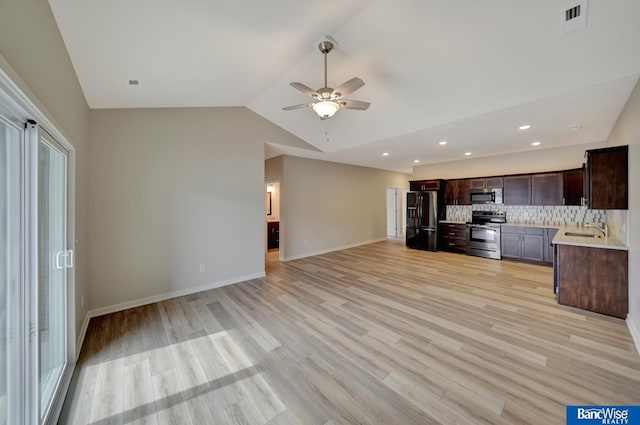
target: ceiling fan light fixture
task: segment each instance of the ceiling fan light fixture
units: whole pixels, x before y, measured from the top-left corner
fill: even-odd
[[[313,110],[322,118],[330,118],[340,109],[340,105],[336,102],[332,101],[321,101],[313,105]]]
[[[354,77],[334,89],[328,86],[327,79],[327,54],[333,50],[334,42],[330,40],[325,40],[318,45],[319,49],[324,57],[324,87],[315,90],[299,82],[292,82],[290,85],[301,92],[313,98],[317,102],[290,106],[281,109],[287,111],[311,107],[320,117],[322,121],[332,117],[339,109],[367,110],[371,103],[356,100],[345,99],[345,97],[362,87],[365,83],[360,78]]]

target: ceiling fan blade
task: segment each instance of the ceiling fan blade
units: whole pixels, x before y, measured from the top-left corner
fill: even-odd
[[[308,103],[310,104],[300,104],[282,108],[282,109],[286,111],[298,109],[302,109],[308,107],[312,107],[313,105],[313,103]]]
[[[314,98],[318,98],[321,96],[316,92],[318,91],[314,90],[307,86],[299,82],[291,82],[290,85],[303,93],[308,95]]]
[[[338,102],[342,108],[346,109],[365,110],[369,108],[370,104],[369,102],[366,102],[354,100],[339,100]]]
[[[343,97],[348,95],[353,92],[365,85],[364,81],[359,78],[354,77],[333,90],[332,94],[339,97]]]

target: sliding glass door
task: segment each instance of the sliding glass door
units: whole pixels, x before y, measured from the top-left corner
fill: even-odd
[[[43,417],[48,411],[61,380],[63,370],[67,362],[67,270],[72,264],[72,252],[67,250],[67,182],[68,152],[45,133],[40,131],[38,145],[38,286],[37,290],[38,318],[38,352],[40,395],[40,412]]]
[[[73,253],[70,249],[73,240],[69,220],[71,179],[70,150],[57,141],[38,125],[6,95],[2,88],[3,76],[0,72],[0,425],[34,425],[55,423],[64,398],[66,387],[70,381],[74,356],[73,319]]]
[[[22,234],[23,226],[22,221],[23,213],[21,205],[22,169],[21,165],[23,132],[20,128],[0,116],[0,289],[0,425],[16,424],[21,422],[21,398],[23,381],[20,373],[23,357],[21,332],[24,328],[23,311],[21,307],[22,273]]]

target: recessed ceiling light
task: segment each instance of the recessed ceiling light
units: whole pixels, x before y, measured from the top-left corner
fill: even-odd
[[[445,140],[443,140],[439,142],[439,145],[446,145],[447,143],[447,141]]]
[[[413,161],[415,163],[419,163],[420,161],[421,160],[417,159]]]
[[[571,131],[576,131],[580,129],[581,129],[581,125],[574,125],[567,128]]]
[[[531,128],[531,125],[527,124],[526,124],[519,126],[518,129],[521,130],[527,130]]]
[[[389,156],[389,152],[385,152],[381,155],[384,156],[386,156],[384,157]]]
[[[472,152],[465,152],[464,156],[465,155],[468,156],[472,154]]]
[[[535,141],[530,144],[533,146],[538,146],[542,143],[539,141]]]

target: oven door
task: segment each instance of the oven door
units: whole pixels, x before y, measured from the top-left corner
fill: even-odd
[[[467,254],[490,258],[501,259],[500,244],[501,234],[500,225],[490,224],[467,224],[466,235],[466,248]]]

